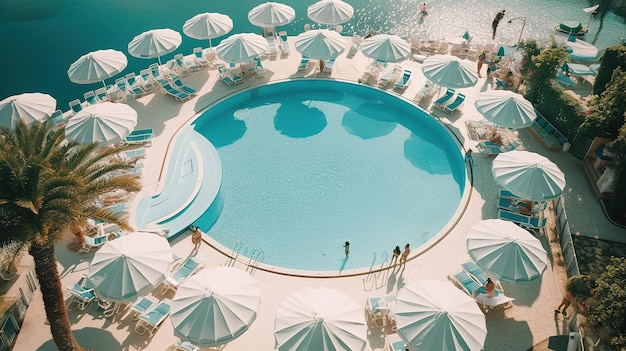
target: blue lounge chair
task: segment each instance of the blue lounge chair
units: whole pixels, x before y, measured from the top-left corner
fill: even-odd
[[[177,76],[176,78],[172,80],[173,87],[178,90],[183,92],[189,95],[196,95],[198,91],[194,89],[185,85]]]
[[[306,71],[309,62],[309,58],[305,56],[303,56],[298,66],[298,71]]]
[[[547,221],[547,217],[540,218],[532,216],[529,216],[518,213],[507,211],[499,208],[498,213],[498,217],[501,219],[511,221],[517,224],[526,229],[541,230],[546,226]]]
[[[65,122],[65,119],[62,111],[60,110],[55,110],[51,115],[48,120],[49,120],[50,125],[55,126],[59,125]]]
[[[134,312],[135,315],[145,314],[152,309],[158,304],[157,300],[149,296],[143,296],[138,300],[130,306],[130,310]]]
[[[143,144],[151,142],[154,136],[153,129],[149,128],[150,129],[145,129],[135,130],[129,134],[123,139],[122,144]],[[145,155],[145,149],[143,149],[144,153]],[[136,150],[131,150],[134,151]]]
[[[273,38],[267,38],[267,40],[269,48],[269,53],[270,57],[276,56],[278,52],[278,50],[275,39]]]
[[[161,293],[164,294],[171,289],[175,289],[204,266],[204,263],[193,258],[194,257],[189,257],[179,266],[174,269],[174,271],[169,274],[164,281]]]
[[[88,91],[84,93],[84,98],[86,102],[90,105],[96,104],[98,101],[95,95],[95,92],[93,91]]]
[[[442,106],[442,110],[450,114],[459,109],[461,105],[462,106],[466,97],[463,93],[459,93],[453,102],[449,104]]]
[[[182,67],[190,72],[200,70],[200,66],[195,63],[196,62],[192,60],[188,60],[181,54],[175,54],[174,57],[175,62],[177,67]]]
[[[288,55],[290,52],[290,47],[286,33],[284,35],[280,35],[281,47],[282,51],[281,49],[282,54]]]
[[[139,319],[134,329],[138,334],[143,335],[147,330],[152,337],[154,332],[170,314],[171,306],[171,300],[166,299],[159,302],[155,307],[144,313],[138,315]]]
[[[450,278],[472,298],[482,287],[478,282],[471,278],[469,274],[465,271],[461,271]]]
[[[412,71],[404,69],[402,76],[398,79],[394,86],[394,89],[398,89],[402,91],[404,91],[408,86],[409,82],[411,78],[411,72]]]
[[[193,58],[195,62],[195,63],[201,67],[205,67],[209,65],[209,62],[204,55],[203,50],[201,47],[197,47],[193,49],[193,53],[194,57]]]
[[[192,97],[192,96],[175,88],[171,85],[171,83],[164,81],[160,82],[163,92],[168,95],[173,96],[176,100],[181,101],[187,100],[188,99]]]
[[[336,58],[331,58],[327,60],[326,61],[324,68],[324,72],[329,73],[331,73],[335,62]]]
[[[198,351],[200,348],[194,345],[189,342],[185,342],[179,339],[177,339],[171,346],[173,349],[173,351]]]
[[[505,146],[494,143],[488,142],[480,142],[477,146],[480,153],[487,155],[494,155],[506,152],[515,150],[519,145],[519,143],[514,141],[509,145],[505,147]]]
[[[78,310],[84,311],[95,298],[95,293],[93,288],[87,288],[87,279],[84,275],[78,282],[71,286],[66,288],[69,290],[71,297],[71,301],[67,305],[69,310],[75,303]]]
[[[218,72],[221,80],[230,86],[230,85],[237,84],[243,82],[243,78],[237,75],[235,75],[230,71],[223,65],[219,65],[221,66],[218,66]]]
[[[558,73],[555,78],[559,84],[566,88],[568,87],[572,87],[576,85],[576,82],[575,82],[568,76]]]
[[[153,79],[150,69],[145,69],[140,71],[140,76],[137,77],[137,81],[146,92],[151,91],[159,87],[156,83],[156,80]]]
[[[388,84],[390,80],[394,79],[399,76],[402,71],[403,71],[402,66],[398,65],[395,65],[392,70],[387,70],[378,80],[378,87],[383,88]]]
[[[450,102],[455,93],[456,93],[454,89],[448,88],[445,94],[446,95],[444,95],[438,99],[433,103],[434,106],[440,108],[444,105]]]
[[[76,99],[69,102],[69,106],[72,113],[72,115],[73,115],[79,112],[83,109],[81,104],[80,100]]]
[[[261,62],[261,58],[257,56],[257,57],[254,58],[255,64],[255,72],[260,76],[265,77],[265,75],[266,71]]]
[[[83,241],[84,239],[81,249],[81,251],[85,252],[89,252],[90,250],[94,248],[98,248],[102,246],[108,241],[107,236],[108,235],[102,235],[96,236],[94,237],[85,235]]]

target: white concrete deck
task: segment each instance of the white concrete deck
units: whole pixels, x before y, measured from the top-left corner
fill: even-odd
[[[247,332],[226,346],[228,351],[274,350],[273,325],[278,305],[290,294],[308,286],[323,286],[338,289],[348,294],[365,307],[366,297],[395,292],[405,285],[418,279],[431,279],[446,280],[448,275],[460,271],[461,263],[470,259],[465,246],[466,229],[482,219],[496,218],[497,187],[491,175],[491,158],[475,153],[474,182],[468,209],[456,226],[441,242],[419,257],[412,257],[405,267],[373,277],[365,276],[346,278],[295,278],[259,271],[252,273],[262,291],[262,300],[257,319]],[[219,80],[215,68],[196,72],[181,79],[188,85],[199,90],[199,95],[183,104],[157,91],[127,103],[139,113],[138,129],[153,128],[156,136],[149,150],[142,181],[147,190],[157,187],[162,166],[167,164],[166,151],[174,134],[197,113],[224,96],[254,84],[316,75],[310,71],[304,74],[296,71],[301,56],[293,48],[289,56],[263,60],[267,79],[247,78],[245,84],[229,87]],[[504,284],[507,295],[515,298],[512,309],[491,311],[486,315],[488,332],[484,350],[525,350],[553,335],[563,333],[563,324],[554,320],[553,310],[559,303],[563,294],[566,277],[557,255],[558,245],[543,238],[544,247],[549,251],[550,263],[542,278],[528,283]],[[166,350],[175,339],[171,323],[167,319],[153,336],[140,336],[132,330],[135,324],[130,316],[120,312],[114,319],[105,319],[95,305],[82,312],[70,312],[70,320],[83,347],[99,350]],[[567,175],[566,203],[573,230],[586,234],[621,237],[623,231],[606,221],[577,160],[564,152],[547,150],[527,131],[518,131],[523,149],[540,153],[555,161]],[[14,350],[55,350],[45,318],[40,293],[37,291],[16,343]],[[490,88],[490,83],[483,77],[475,87],[461,90],[467,95],[464,107],[450,116],[440,111],[434,112],[464,140],[465,146],[475,148],[476,142],[469,138],[464,122],[468,120],[482,120],[473,104],[478,94]],[[64,285],[72,284],[87,271],[93,253],[78,253],[69,249],[72,238],[57,244],[58,265]],[[350,60],[344,54],[337,58],[332,75],[319,74],[319,78],[357,81],[369,62],[360,52]],[[401,64],[413,71],[413,79],[402,96],[411,99],[425,82],[419,62],[407,61]],[[197,257],[206,262],[207,267],[225,265],[229,259],[203,244]],[[192,250],[192,244],[186,233],[171,242],[175,252],[184,257]],[[376,331],[369,335],[366,350],[382,350],[385,341]],[[236,267],[246,269],[244,265],[237,263]]]

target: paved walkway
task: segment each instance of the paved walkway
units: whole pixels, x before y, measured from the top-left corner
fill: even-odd
[[[447,280],[448,275],[460,271],[462,262],[470,260],[465,248],[465,235],[468,228],[480,220],[497,217],[496,208],[497,186],[491,175],[491,158],[475,153],[474,184],[467,210],[452,231],[431,249],[413,257],[404,268],[374,276],[325,279],[295,278],[259,271],[252,273],[262,292],[262,300],[257,319],[248,331],[227,346],[228,351],[274,350],[273,325],[278,305],[290,294],[308,286],[324,286],[341,290],[365,307],[366,297],[395,292],[406,284],[419,279]],[[156,136],[147,156],[142,180],[146,188],[156,188],[170,139],[181,126],[193,119],[194,115],[222,97],[252,85],[306,76],[315,76],[314,72],[299,73],[296,68],[300,59],[297,52],[292,51],[291,56],[262,61],[267,73],[267,79],[248,78],[246,84],[229,88],[218,80],[215,68],[194,73],[182,79],[188,85],[199,90],[198,96],[188,102],[180,103],[158,92],[128,102],[139,114],[137,129],[154,128]],[[563,333],[563,324],[554,320],[553,310],[560,302],[566,277],[563,269],[554,258],[559,249],[557,244],[542,237],[543,246],[549,251],[549,266],[542,278],[528,283],[504,284],[507,294],[515,298],[514,308],[489,312],[486,316],[488,329],[485,350],[525,350],[553,335]],[[617,240],[624,235],[623,229],[616,228],[605,219],[577,159],[563,152],[546,150],[529,131],[520,131],[516,133],[524,149],[540,153],[555,161],[567,175],[567,188],[564,196],[573,231],[586,235],[596,235]],[[70,318],[84,347],[100,350],[164,350],[175,340],[171,323],[167,320],[153,336],[140,336],[133,332],[134,323],[129,315],[121,313],[110,319],[104,318],[96,307],[91,307],[84,312],[70,311]],[[37,294],[28,312],[15,346],[15,350],[54,350],[40,298]],[[480,92],[490,89],[490,84],[483,77],[475,87],[462,90],[467,96],[464,107],[451,116],[439,111],[433,112],[463,140],[465,147],[475,148],[476,144],[467,134],[465,121],[482,119],[472,104]],[[83,254],[71,250],[72,243],[69,238],[57,245],[58,264],[64,285],[73,284],[87,269],[93,253]],[[337,59],[332,75],[319,77],[357,82],[369,61],[359,53],[350,60],[344,54]],[[407,61],[402,64],[413,71],[412,83],[402,96],[410,100],[425,82],[419,62]],[[203,244],[197,256],[210,267],[227,264],[228,258]],[[172,241],[173,250],[183,258],[192,250],[191,240],[185,234]],[[385,344],[379,334],[371,333],[365,350],[381,350]],[[238,268],[247,269],[242,264],[236,264]]]

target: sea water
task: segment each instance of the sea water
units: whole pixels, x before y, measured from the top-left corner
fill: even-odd
[[[127,44],[137,35],[150,29],[169,28],[180,31],[186,20],[201,12],[217,12],[227,14],[233,19],[234,27],[231,33],[252,32],[260,33],[260,29],[247,21],[247,11],[264,1],[256,0],[214,0],[210,1],[188,0],[1,0],[0,5],[0,23],[2,83],[0,87],[0,99],[24,92],[47,92],[57,99],[59,108],[66,109],[69,101],[83,96],[83,92],[101,87],[101,83],[82,85],[72,83],[67,76],[68,67],[83,54],[100,49],[115,49],[127,53]],[[476,42],[491,40],[491,22],[498,11],[506,8],[506,14],[498,29],[496,40],[505,45],[514,45],[523,29],[522,37],[548,40],[550,34],[557,34],[553,29],[561,21],[576,20],[590,26],[590,31],[584,38],[601,48],[620,43],[626,32],[623,19],[610,12],[604,18],[601,30],[599,21],[581,10],[594,4],[586,0],[495,0],[487,2],[476,0],[442,0],[427,2],[428,16],[420,20],[418,12],[422,1],[393,0],[347,0],[355,9],[354,19],[343,25],[343,35],[364,35],[370,32],[391,33],[405,37],[416,36],[433,39],[459,40],[467,30]],[[296,18],[292,23],[278,28],[293,36],[301,33],[306,22],[315,26],[306,15],[306,9],[316,0],[283,0],[296,10]],[[157,60],[138,59],[128,55],[128,67],[122,73],[137,72]],[[208,42],[189,38],[183,35],[183,42],[177,51],[188,55],[195,46],[208,47]],[[162,61],[171,60],[173,53],[162,57]],[[222,38],[216,38],[211,44],[217,45]],[[508,20],[518,18],[509,25]]]

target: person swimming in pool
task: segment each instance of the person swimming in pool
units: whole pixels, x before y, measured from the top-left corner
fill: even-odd
[[[347,258],[349,255],[350,245],[349,241],[346,241],[344,245],[345,250],[345,254]]]
[[[422,19],[426,16],[428,15],[426,3],[423,3],[420,8],[420,10],[419,14]]]

